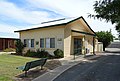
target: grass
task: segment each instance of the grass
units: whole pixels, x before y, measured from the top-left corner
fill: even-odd
[[[13,81],[14,76],[18,75],[19,74],[23,72],[21,71],[16,69],[16,67],[24,65],[25,63],[29,61],[36,60],[36,58],[32,58],[19,56],[12,55],[6,54],[1,54],[0,57],[0,81]]]

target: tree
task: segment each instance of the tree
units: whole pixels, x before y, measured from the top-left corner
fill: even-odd
[[[111,33],[110,31],[105,31],[107,32],[103,31],[99,31],[101,32],[96,32],[98,39],[99,42],[103,42],[103,49],[105,52],[105,48],[109,45],[112,40],[113,42],[113,37],[114,37]]]
[[[112,24],[116,24],[116,29],[119,33],[119,37],[120,35],[120,0],[98,0],[100,1],[95,1],[95,4],[92,6],[94,6],[94,10],[96,14],[94,15],[91,14],[88,16],[100,19],[104,19],[108,22],[109,20]]]
[[[23,42],[22,44],[21,40],[17,40],[15,45],[16,47],[16,52],[17,54],[22,55],[22,52],[24,48]]]

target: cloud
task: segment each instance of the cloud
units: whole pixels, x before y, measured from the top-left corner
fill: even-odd
[[[52,19],[50,18],[51,14],[48,14],[50,13],[42,10],[43,11],[40,10],[29,10],[24,8],[20,8],[11,2],[3,1],[4,0],[0,1],[0,16],[5,16],[9,18],[9,19],[13,19],[19,22],[22,22],[32,24],[36,24],[46,20]]]
[[[14,33],[15,30],[18,30],[18,28],[16,27],[5,24],[0,24],[0,32],[7,33]]]
[[[45,8],[46,9],[55,11],[57,13],[64,14],[66,16],[76,16],[87,15],[87,13],[91,13],[93,9],[91,6],[93,5],[93,1],[95,0],[86,0],[88,1],[82,0],[56,0],[58,1],[54,0],[26,0],[30,5],[31,3],[31,7]],[[84,6],[87,5],[87,7]],[[83,5],[84,4],[86,5]]]
[[[0,37],[13,38],[18,38],[19,37],[18,33],[14,33],[15,30],[18,30],[18,28],[16,27],[5,24],[0,24],[0,35],[1,33]]]
[[[18,33],[12,34],[14,33],[6,33],[0,32],[0,39],[1,37],[4,38],[19,38],[19,34]]]
[[[90,13],[94,14],[93,5],[96,0],[56,0],[58,1],[54,0],[26,0],[30,5],[31,7],[38,8],[42,8],[50,10],[52,10],[57,13],[64,14],[64,15],[69,17],[70,15],[70,17],[73,16],[83,16],[87,22],[88,22],[91,27],[95,32],[100,31],[106,31],[112,29],[112,31],[115,35],[117,33],[114,27],[116,27],[110,23],[111,22],[107,23],[103,21],[97,20],[98,19],[94,20],[93,18],[89,19],[91,18],[88,18],[88,13]]]
[[[86,13],[94,13],[93,6],[95,0],[25,0],[25,4],[24,2],[23,7],[17,5],[19,4],[16,0],[15,4],[12,0],[11,2],[8,0],[0,0],[0,15],[1,19],[3,17],[9,20],[14,21],[21,22],[21,25],[23,24],[22,23],[31,24],[37,24],[41,22],[46,21],[57,18],[68,17],[78,16],[82,16],[86,19],[88,23],[94,31],[96,31],[109,30],[110,28],[113,29],[113,34],[114,32],[116,35],[116,31],[114,31],[115,29],[114,30],[114,25],[109,24],[111,23],[106,24],[105,22],[100,22],[102,21],[87,18],[88,14]],[[11,31],[4,29],[0,30],[0,31],[11,32]],[[10,24],[16,25],[16,23],[12,23]],[[10,27],[14,29],[14,27],[7,25]],[[7,27],[5,23],[5,26],[2,27],[6,27]],[[0,26],[1,29],[2,26]],[[23,1],[21,4],[22,5]],[[20,28],[19,26],[18,28]],[[22,28],[24,27],[20,27]]]

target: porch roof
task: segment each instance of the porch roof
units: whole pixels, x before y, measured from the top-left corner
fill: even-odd
[[[93,34],[86,32],[74,30],[70,30],[73,32],[80,33],[86,35],[88,35],[96,37],[96,34]]]

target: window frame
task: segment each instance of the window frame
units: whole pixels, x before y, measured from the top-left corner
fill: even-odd
[[[45,38],[40,38],[40,48],[45,48]],[[41,39],[43,39],[43,47],[41,46],[42,44],[41,43]]]
[[[24,39],[24,47],[27,47],[27,39]]]
[[[31,48],[34,48],[34,39],[30,39],[31,43],[29,44],[31,44]],[[32,40],[33,40],[33,41],[32,42]],[[33,44],[32,45],[32,43],[33,43]]]
[[[50,38],[50,48],[55,48],[55,38]],[[54,42],[52,42],[52,39],[54,39]],[[54,46],[51,45],[54,43]]]

